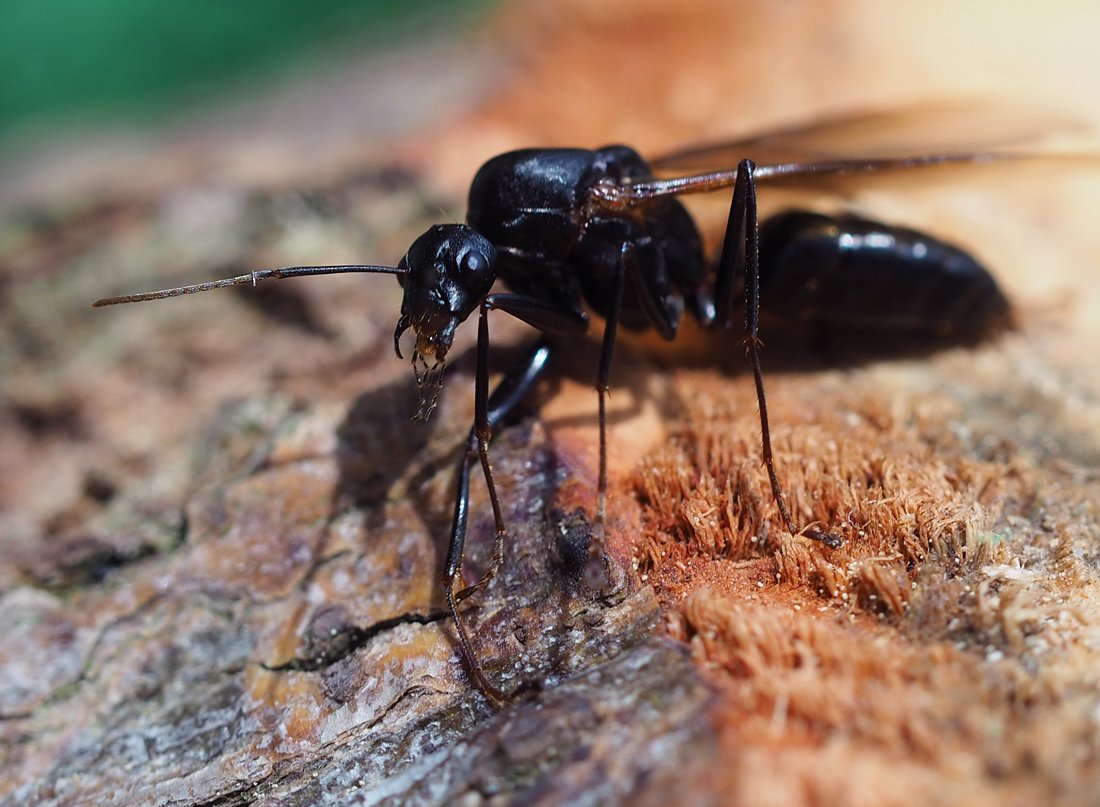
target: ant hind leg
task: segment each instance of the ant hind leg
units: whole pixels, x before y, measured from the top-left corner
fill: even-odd
[[[751,160],[743,160],[738,167],[732,202],[716,278],[715,297],[717,327],[727,327],[732,324],[732,309],[739,278],[744,276],[745,314],[744,339],[756,389],[761,429],[762,453],[774,498],[785,528],[793,535],[804,535],[835,549],[843,543],[840,536],[811,527],[797,529],[788,508],[773,459],[760,353],[761,343],[759,335],[760,281],[758,220],[754,174],[755,166]]]

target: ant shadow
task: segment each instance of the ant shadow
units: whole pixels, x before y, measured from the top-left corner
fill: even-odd
[[[461,430],[454,431],[453,416],[437,410],[429,420],[419,421],[412,418],[419,405],[419,391],[411,371],[407,377],[363,393],[352,402],[337,430],[338,481],[330,503],[333,514],[353,508],[362,510],[367,532],[374,532],[386,522],[386,503],[396,483],[400,483],[434,542],[438,557],[437,568],[442,571],[454,508],[441,506],[429,483],[439,472],[456,470],[467,445],[468,424]],[[445,396],[468,395],[472,402],[477,348],[470,347],[448,361]],[[493,369],[513,367],[529,350],[528,344],[493,349],[491,360]],[[503,422],[506,428],[536,413],[531,401],[526,401]],[[442,439],[442,431],[454,432],[453,439]],[[475,468],[474,485],[479,484],[480,470]],[[442,586],[435,593],[442,599]],[[440,410],[448,405],[443,400]]]
[[[879,330],[806,322],[797,322],[761,313],[762,362],[766,386],[768,375],[790,375],[854,369],[879,363],[925,359],[948,350],[972,347],[992,341],[1014,327],[1009,322],[985,333],[943,335],[930,333],[892,333]],[[745,355],[743,331],[738,327],[707,331],[690,322],[682,327],[695,329],[692,348],[681,349],[675,341],[655,348],[634,344],[630,338],[619,340],[613,365],[607,422],[610,426],[631,420],[649,403],[666,416],[676,416],[689,410],[692,403],[679,395],[672,384],[653,384],[646,381],[652,374],[677,369],[714,371],[726,377],[751,376],[751,367]],[[567,427],[593,425],[597,423],[597,398],[595,390],[599,343],[590,336],[579,336],[558,344],[548,376],[545,397],[553,396],[567,379],[592,389],[592,411],[554,417],[547,425]]]
[[[465,428],[451,441],[440,440],[441,417],[419,422],[412,419],[420,397],[412,374],[408,377],[362,394],[354,400],[337,430],[339,477],[332,503],[333,514],[355,506],[364,512],[368,530],[380,527],[385,518],[385,499],[396,482],[402,480],[436,546],[441,570],[451,527],[452,508],[440,508],[437,498],[433,500],[427,482],[444,467],[456,467],[466,447]],[[971,346],[990,339],[990,335],[950,338],[908,334],[887,334],[766,319],[762,321],[764,375],[806,373],[855,368],[879,362],[920,359],[948,349]],[[617,345],[611,381],[611,402],[607,419],[610,426],[630,421],[649,403],[666,415],[687,411],[691,402],[680,397],[672,384],[651,384],[646,381],[663,368],[712,369],[732,378],[752,373],[744,354],[742,333],[737,328],[701,334],[701,348],[688,354],[654,355],[627,342]],[[600,343],[590,336],[564,338],[555,343],[549,366],[538,387],[505,422],[505,427],[537,414],[539,401],[555,397],[568,381],[591,389],[591,412],[553,416],[547,427],[594,426],[599,422],[595,385]],[[472,394],[477,348],[470,347],[449,362],[446,395]],[[515,366],[528,353],[529,343],[494,348],[490,361],[494,370]]]
[[[537,437],[531,427],[539,399],[554,394],[567,377],[550,368],[544,385],[508,417],[494,438],[494,465],[511,537],[507,550],[507,559],[491,588],[464,602],[462,608],[472,626],[491,619],[502,632],[515,629],[533,636],[555,635],[558,640],[532,647],[540,668],[555,670],[561,666],[570,633],[569,617],[579,600],[588,600],[582,570],[587,560],[592,526],[578,514],[559,511],[554,501],[562,470],[550,441]],[[425,533],[434,553],[430,609],[437,610],[446,598],[442,578],[451,534],[457,469],[467,446],[465,429],[454,431],[455,408],[442,401],[440,416],[423,423],[412,420],[420,395],[410,372],[409,377],[364,393],[354,400],[337,429],[338,482],[331,501],[331,515],[356,508],[363,514],[362,541],[375,542],[393,526],[394,509],[388,506],[399,484],[400,496],[412,504],[401,511],[414,519],[408,527]],[[475,462],[467,537],[468,572],[476,578],[489,561],[494,529],[479,468]],[[462,351],[448,364],[448,395],[472,394],[477,349]],[[531,349],[527,344],[494,349],[491,359],[494,368],[506,368],[523,361]],[[498,617],[487,605],[492,601],[509,604]],[[449,498],[441,499],[440,490],[447,489]],[[593,389],[593,420],[596,409]]]
[[[854,369],[884,362],[920,360],[951,349],[974,347],[993,340],[1012,328],[1008,323],[988,332],[941,334],[930,332],[891,332],[886,330],[810,321],[794,321],[761,312],[761,354],[765,374],[775,373],[794,374]],[[682,366],[713,367],[728,375],[749,374],[751,370],[741,347],[744,343],[741,328],[707,334],[708,347]]]

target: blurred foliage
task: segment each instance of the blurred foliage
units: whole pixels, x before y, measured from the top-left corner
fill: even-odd
[[[188,3],[151,2],[144,0],[5,0],[0,5],[0,138],[54,124],[64,125],[111,118],[157,115],[230,89],[239,89],[325,60],[332,60],[403,36],[413,39],[421,26],[447,22],[488,0],[329,0],[319,3],[306,0],[194,0]]]

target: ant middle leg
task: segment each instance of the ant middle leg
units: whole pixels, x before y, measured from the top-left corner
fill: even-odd
[[[626,276],[631,253],[629,245],[624,245],[620,254],[620,260],[614,276],[612,295],[605,323],[596,385],[598,400],[599,459],[598,472],[597,501],[597,517],[598,543],[602,543],[603,532],[606,519],[606,502],[608,483],[607,450],[607,424],[606,403],[609,391],[610,372],[625,289]]]

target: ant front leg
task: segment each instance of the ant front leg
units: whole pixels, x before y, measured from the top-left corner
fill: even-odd
[[[480,307],[475,384],[475,420],[458,467],[458,480],[450,539],[442,580],[448,607],[454,620],[461,651],[476,685],[494,702],[501,703],[507,699],[505,694],[489,682],[473,650],[471,642],[456,605],[490,581],[502,565],[506,527],[494,480],[489,445],[493,431],[511,414],[534,385],[549,361],[551,348],[547,339],[540,340],[531,352],[505,376],[490,395],[488,391],[488,358],[489,346],[488,311],[493,308],[501,309],[545,331],[560,332],[584,330],[588,325],[584,313],[553,308],[540,300],[512,294],[489,295]],[[461,581],[465,537],[468,520],[470,472],[475,459],[479,459],[484,474],[494,515],[495,535],[493,561],[485,574],[474,585],[455,591]]]
[[[488,697],[497,702],[505,701],[505,695],[488,681],[472,649],[471,643],[457,609],[457,603],[488,583],[502,564],[505,528],[488,455],[488,444],[492,430],[512,413],[540,376],[550,357],[550,346],[542,341],[500,383],[491,396],[487,394],[487,354],[488,342],[485,312],[483,308],[480,322],[475,395],[475,423],[471,428],[466,448],[459,463],[457,488],[449,547],[442,580],[448,607],[454,620],[461,650],[476,684]],[[456,585],[461,579],[464,543],[468,519],[470,472],[476,458],[481,460],[493,508],[496,530],[493,559],[490,567],[478,582],[456,593]]]
[[[839,547],[843,541],[839,536],[813,528],[796,529],[786,503],[773,460],[760,354],[761,343],[759,335],[760,281],[758,219],[754,174],[755,164],[746,158],[738,166],[732,202],[716,277],[716,326],[725,328],[732,324],[732,310],[738,277],[745,277],[745,341],[756,389],[761,427],[762,452],[774,498],[785,527],[793,535],[804,534],[833,548]]]

